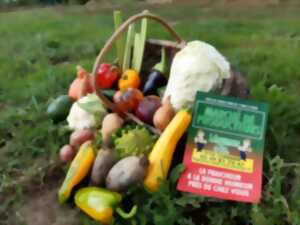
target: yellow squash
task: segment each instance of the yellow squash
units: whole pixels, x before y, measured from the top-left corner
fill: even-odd
[[[87,142],[81,146],[78,152],[72,162],[68,171],[65,179],[60,189],[58,194],[59,200],[60,203],[64,203],[69,197],[74,186],[76,186],[88,173],[90,169],[93,164],[95,158],[95,154],[93,146],[91,142]]]
[[[191,121],[191,115],[185,110],[180,110],[171,121],[165,129],[160,137],[154,146],[153,149],[149,155],[149,161],[150,163],[146,177],[144,181],[144,185],[151,191],[153,192],[157,190],[159,186],[159,179],[163,180],[166,179],[171,163],[176,146],[179,140],[185,132],[189,125]]]

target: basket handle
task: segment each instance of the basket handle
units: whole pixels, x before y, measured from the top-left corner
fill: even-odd
[[[98,55],[94,64],[92,74],[94,77],[94,85],[96,80],[95,77],[96,73],[99,67],[105,56],[108,52],[113,46],[114,42],[126,31],[129,25],[135,22],[144,18],[148,18],[154,20],[158,22],[175,38],[179,45],[180,44],[184,44],[185,42],[171,26],[164,20],[160,17],[156,15],[150,13],[146,10],[141,13],[135,15],[126,20],[113,34],[108,40]]]
[[[92,74],[92,81],[94,88],[94,90],[105,106],[114,112],[116,112],[139,124],[143,124],[149,128],[153,132],[160,135],[160,131],[152,127],[145,124],[141,121],[135,116],[129,113],[125,113],[120,111],[116,105],[112,102],[96,88],[96,74],[98,69],[104,58],[108,52],[113,46],[115,42],[127,29],[129,25],[135,22],[144,18],[148,18],[158,22],[175,38],[179,45],[185,45],[185,42],[171,26],[164,20],[160,17],[152,14],[147,11],[143,11],[143,12],[135,15],[126,20],[113,34],[108,40],[98,55],[94,64]]]

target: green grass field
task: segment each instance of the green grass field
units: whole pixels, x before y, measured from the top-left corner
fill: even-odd
[[[29,224],[27,205],[34,204],[30,201],[36,197],[35,191],[47,193],[57,189],[57,184],[47,178],[57,163],[57,154],[59,147],[67,141],[65,131],[52,124],[45,114],[46,107],[50,100],[67,92],[68,85],[75,75],[75,67],[79,64],[90,70],[97,54],[113,30],[112,9],[88,9],[81,7],[59,8],[61,7],[19,11],[0,14],[0,180],[0,224]],[[200,39],[213,45],[227,57],[231,63],[245,73],[251,87],[251,98],[270,102],[271,108],[265,152],[263,198],[260,204],[252,205],[227,202],[212,202],[207,199],[202,200],[200,207],[202,218],[194,220],[194,224],[228,225],[243,224],[263,225],[286,224],[300,225],[300,219],[300,69],[299,65],[300,51],[300,4],[269,7],[235,8],[217,6],[212,7],[181,3],[165,7],[155,6],[146,6],[153,12],[166,18],[186,40]],[[153,23],[150,28],[149,37],[158,37],[164,39],[170,38],[160,27]],[[127,16],[143,10],[145,5],[121,7]],[[67,215],[72,215],[67,207],[62,207],[59,216],[68,221]],[[81,219],[81,224],[93,224],[85,219]],[[58,177],[62,178],[64,174],[60,169]],[[43,224],[55,224],[50,221]],[[159,224],[153,220],[151,224]]]

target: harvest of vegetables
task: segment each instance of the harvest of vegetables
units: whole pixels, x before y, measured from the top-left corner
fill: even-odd
[[[79,65],[77,69],[77,76],[70,86],[67,96],[62,96],[49,105],[48,113],[55,123],[66,120],[69,129],[73,132],[70,137],[70,142],[61,148],[60,153],[61,162],[70,163],[66,177],[58,193],[59,202],[63,203],[72,198],[75,189],[75,205],[92,218],[105,224],[113,223],[114,210],[123,218],[131,218],[139,211],[135,206],[128,215],[118,207],[126,193],[137,187],[143,187],[152,193],[159,189],[161,182],[168,179],[168,172],[172,164],[174,153],[179,150],[177,144],[186,132],[192,117],[190,110],[197,90],[223,93],[225,88],[226,94],[231,93],[231,86],[235,83],[228,84],[227,80],[235,78],[231,72],[229,63],[214,47],[201,41],[194,41],[187,43],[180,39],[176,32],[159,18],[146,11],[131,18],[121,25],[121,12],[115,12],[114,17],[116,32],[100,52],[91,75]],[[163,24],[177,39],[177,43],[147,40],[147,19],[153,19]],[[117,63],[100,62],[116,40],[117,54]],[[147,58],[143,57],[144,52],[150,52],[156,61],[151,67],[147,67]],[[141,33],[135,33],[133,22],[142,18]],[[126,40],[119,37],[129,27]],[[173,58],[173,51],[177,52]],[[167,65],[170,60],[172,65]]]

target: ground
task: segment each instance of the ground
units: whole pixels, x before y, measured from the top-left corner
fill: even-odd
[[[0,224],[57,224],[89,224],[71,205],[59,206],[56,200],[56,192],[64,175],[64,166],[58,164],[57,153],[60,146],[67,142],[65,131],[52,123],[46,116],[44,112],[49,101],[59,95],[66,93],[68,85],[75,75],[75,68],[78,63],[90,71],[96,55],[113,31],[112,7],[108,6],[104,9],[99,6],[93,6],[44,8],[28,9],[0,14],[0,78],[0,148]],[[270,102],[271,108],[265,157],[263,201],[255,206],[238,205],[233,203],[225,203],[221,206],[213,203],[204,202],[201,210],[205,210],[205,220],[211,224],[237,224],[241,221],[245,224],[277,224],[300,224],[299,212],[300,208],[299,178],[300,140],[300,96],[299,92],[300,78],[299,66],[300,50],[300,24],[299,3],[287,1],[267,7],[263,5],[255,4],[247,7],[239,1],[221,1],[229,4],[200,4],[195,1],[187,3],[180,2],[165,7],[140,4],[133,6],[120,6],[124,12],[128,16],[147,8],[167,19],[186,40],[200,39],[212,44],[224,54],[232,64],[246,74],[251,87],[251,98]],[[150,28],[149,36],[169,39],[168,35],[153,23]],[[194,224],[203,224],[198,219]]]

